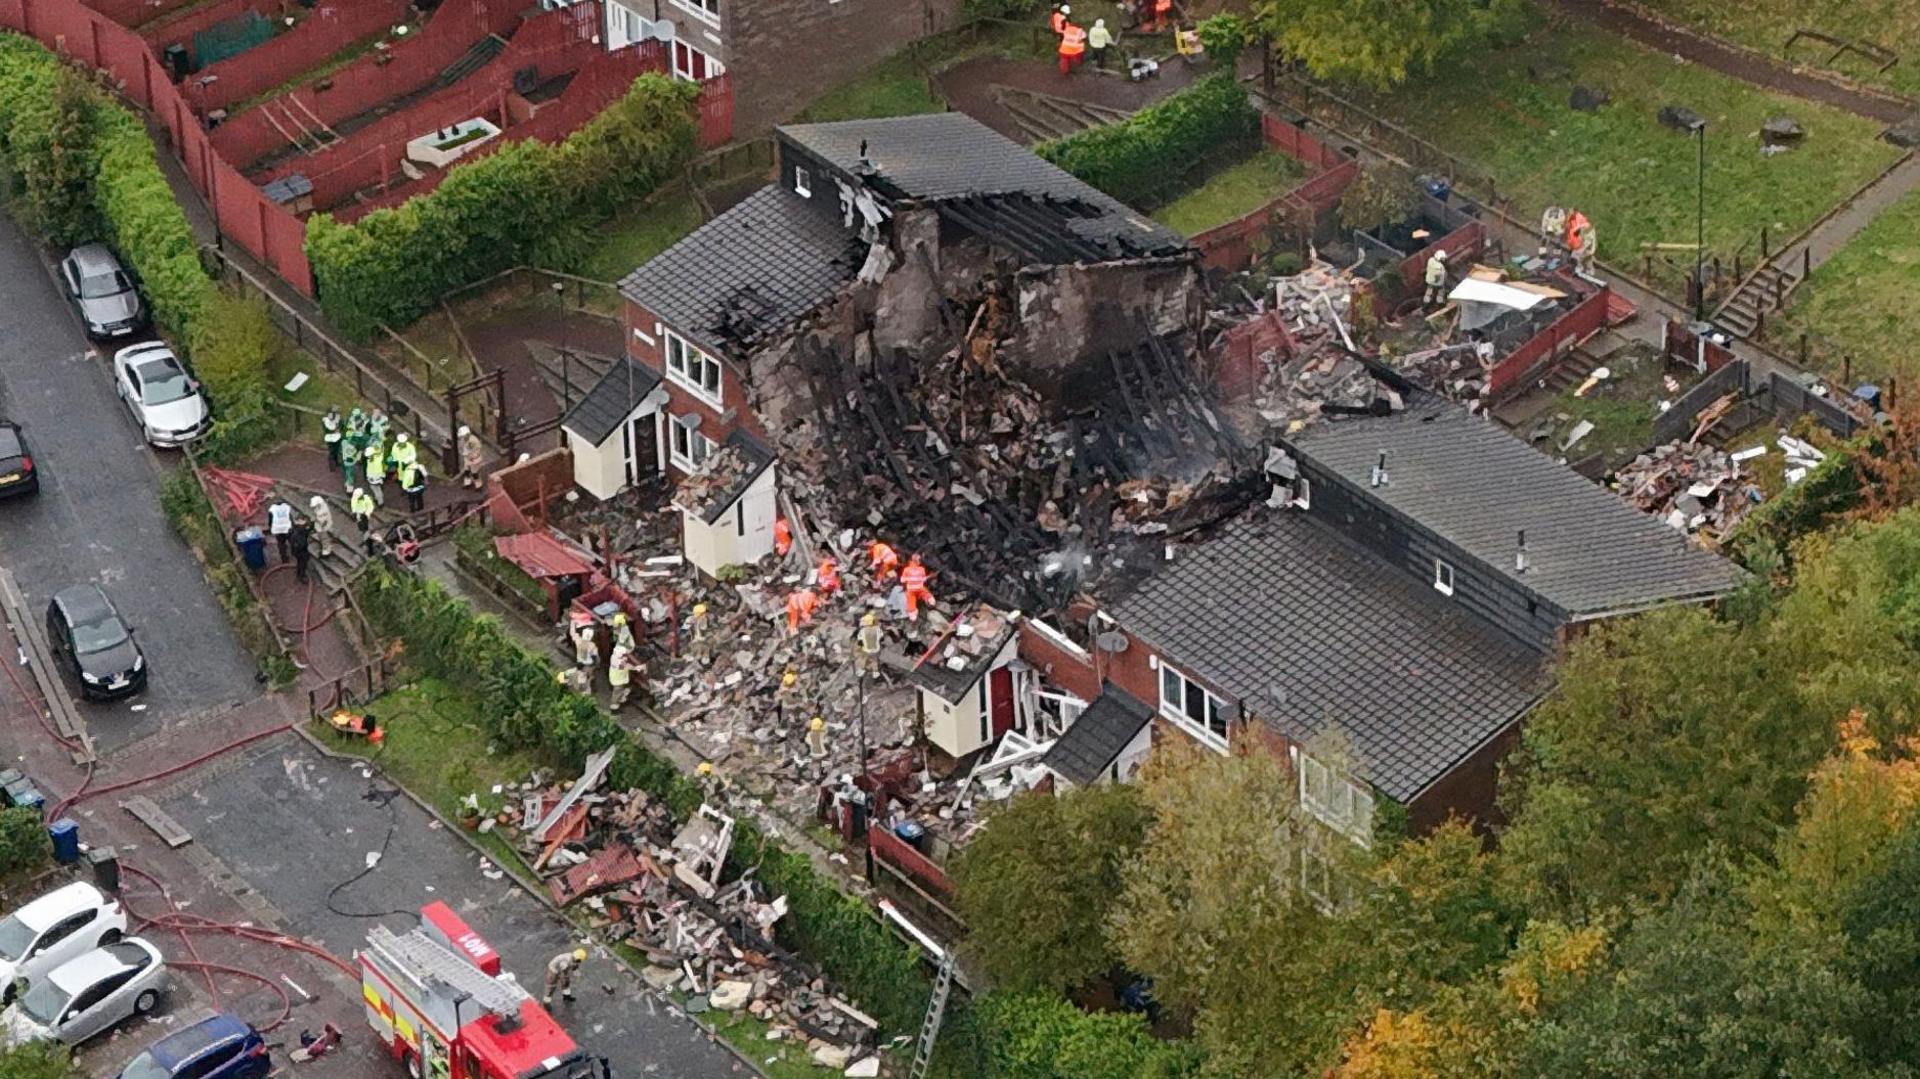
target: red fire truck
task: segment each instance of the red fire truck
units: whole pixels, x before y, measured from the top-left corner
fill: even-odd
[[[442,902],[423,907],[421,926],[403,934],[375,925],[358,955],[368,1022],[414,1079],[607,1079],[607,1065],[588,1056],[525,989],[502,971],[499,954]]]

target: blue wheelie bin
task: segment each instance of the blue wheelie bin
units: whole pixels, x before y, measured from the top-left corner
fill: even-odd
[[[247,567],[256,571],[263,570],[267,563],[266,539],[260,529],[251,527],[239,530],[235,535],[235,542]]]

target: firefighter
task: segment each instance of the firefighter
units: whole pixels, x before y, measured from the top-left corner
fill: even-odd
[[[790,594],[786,603],[787,623],[790,635],[797,634],[801,625],[810,625],[819,602],[818,596],[813,590],[802,588]]]
[[[1083,60],[1088,38],[1086,30],[1076,24],[1069,22],[1064,27],[1058,48],[1059,66],[1062,75],[1071,75]]]
[[[691,638],[691,654],[703,664],[710,660],[713,648],[710,619],[707,603],[696,603],[692,611],[692,616],[689,622],[689,630]]]
[[[369,441],[364,452],[363,464],[367,483],[372,489],[372,496],[377,504],[384,506],[384,487],[387,471],[387,458],[383,441],[376,437]]]
[[[617,711],[623,707],[631,693],[632,672],[637,665],[632,651],[616,643],[609,658],[608,679],[611,693],[609,707],[612,711]]]
[[[863,675],[870,677],[877,674],[878,660],[883,640],[883,632],[873,611],[868,611],[862,615],[856,637],[856,660],[858,668]]]
[[[355,487],[349,501],[349,511],[356,525],[362,532],[364,553],[370,557],[373,553],[375,532],[371,519],[375,506],[374,500],[363,487]]]
[[[791,527],[784,517],[776,518],[774,529],[777,556],[784,558],[789,552],[792,546],[792,536]]]
[[[789,712],[797,712],[802,702],[802,694],[798,686],[798,674],[794,669],[788,669],[783,674],[780,685],[775,693],[776,713],[779,726],[784,727],[786,717]]]
[[[1448,253],[1442,249],[1434,252],[1427,261],[1424,273],[1425,286],[1424,305],[1434,306],[1440,303],[1445,295],[1447,280],[1447,265]]]
[[[587,674],[581,669],[576,667],[565,669],[556,673],[555,682],[564,688],[577,693],[587,693],[591,689]]]
[[[396,437],[392,452],[393,466],[396,471],[403,470],[409,463],[418,461],[418,444],[413,442],[405,432],[401,432]]]
[[[545,1005],[552,1006],[554,993],[557,989],[564,1001],[571,1002],[576,999],[572,989],[573,976],[584,965],[588,953],[582,948],[576,948],[568,952],[561,953],[550,960],[546,968],[543,999]]]
[[[923,603],[930,607],[934,606],[934,597],[927,587],[930,576],[922,563],[920,554],[914,553],[901,573],[901,579],[907,616],[910,621],[917,621],[919,605]]]
[[[342,419],[336,406],[330,406],[326,414],[322,417],[323,441],[326,446],[330,468],[339,468],[342,463],[341,443],[342,437]]]
[[[390,420],[386,413],[381,408],[375,408],[368,419],[367,430],[369,440],[380,445],[384,448],[388,431]]]
[[[1069,6],[1062,4],[1056,6],[1051,13],[1049,23],[1051,32],[1060,35],[1064,33],[1071,11]]]
[[[1164,29],[1166,21],[1170,17],[1172,6],[1172,0],[1142,0],[1143,6],[1151,2],[1151,17],[1144,30],[1149,33],[1157,33]]]
[[[817,568],[816,586],[822,595],[830,595],[838,591],[842,587],[836,560],[831,557],[824,557]]]
[[[597,665],[598,651],[595,627],[590,614],[583,619],[577,617],[571,630],[577,666],[590,671]]]
[[[827,757],[826,736],[826,726],[822,717],[814,716],[809,723],[805,740],[810,758],[816,762]]]
[[[416,460],[403,463],[399,469],[399,483],[406,496],[409,513],[418,513],[424,510],[424,495],[426,487],[426,471]]]
[[[330,556],[333,531],[333,521],[329,504],[323,496],[316,494],[310,498],[309,504],[313,535],[318,556],[324,559]]]
[[[899,564],[898,554],[890,545],[876,538],[869,546],[869,559],[870,571],[876,584],[883,582],[897,572]]]
[[[611,620],[613,639],[616,648],[623,648],[632,652],[636,647],[636,642],[626,614],[622,611],[614,614]]]
[[[458,431],[459,454],[461,463],[461,481],[463,487],[478,490],[483,488],[482,471],[484,460],[484,449],[478,436],[474,434],[469,426],[462,425]]]

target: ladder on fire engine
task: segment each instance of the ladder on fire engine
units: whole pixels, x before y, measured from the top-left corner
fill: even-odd
[[[384,926],[376,926],[368,932],[368,947],[393,968],[405,973],[429,990],[442,987],[453,995],[469,998],[491,1013],[500,1016],[518,1016],[522,1003],[530,997],[522,987],[488,975],[418,929],[397,935]]]
[[[925,1079],[931,1066],[934,1046],[940,1030],[954,975],[955,961],[953,951],[949,949],[941,958],[936,979],[920,1033],[915,1056],[909,1074],[909,1079]]]

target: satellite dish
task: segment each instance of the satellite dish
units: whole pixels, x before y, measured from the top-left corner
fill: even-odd
[[[664,18],[650,22],[643,31],[642,39],[654,39],[669,43],[675,40],[677,36],[677,28],[673,20]]]
[[[1126,634],[1118,631],[1107,631],[1097,635],[1095,639],[1096,646],[1103,651],[1114,653],[1124,652],[1129,647],[1129,640]]]

